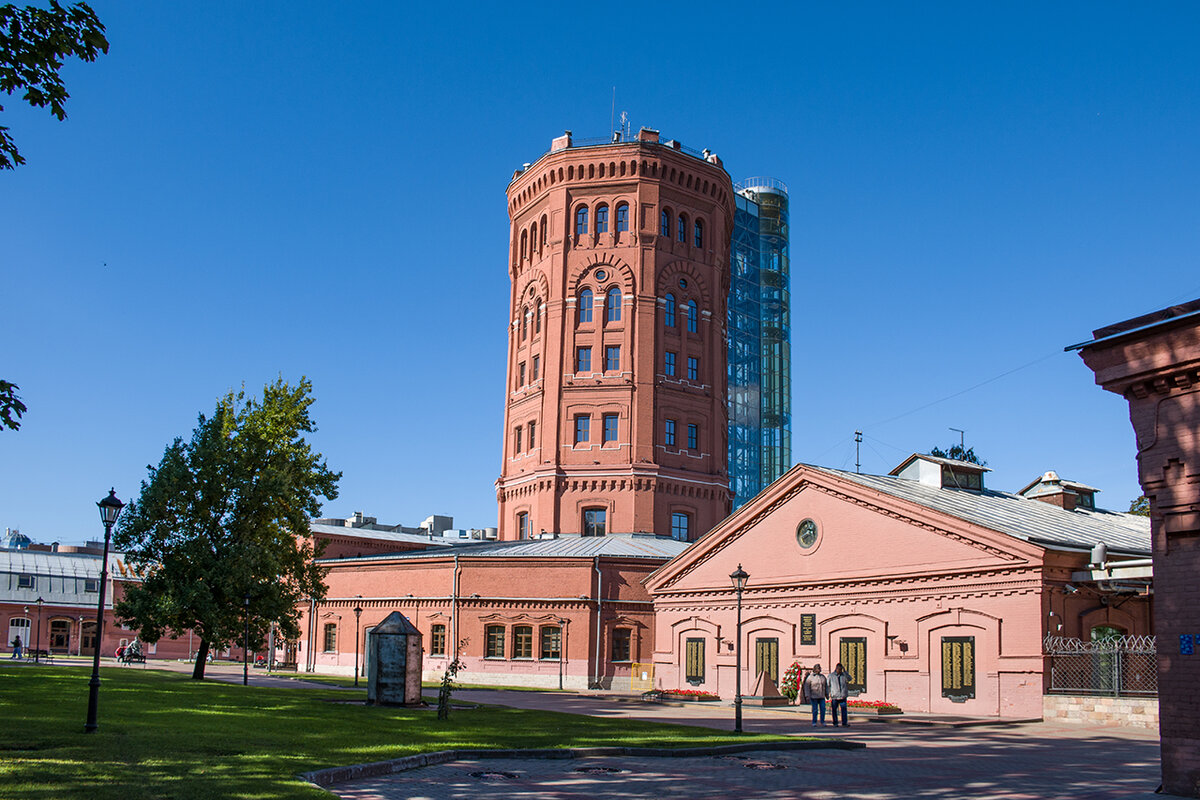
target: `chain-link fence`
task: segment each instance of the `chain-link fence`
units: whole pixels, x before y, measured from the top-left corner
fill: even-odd
[[[1063,637],[1047,636],[1044,642],[1044,651],[1049,661],[1051,693],[1108,695],[1113,696],[1157,696],[1157,669],[1155,636],[1128,636],[1092,641]]]

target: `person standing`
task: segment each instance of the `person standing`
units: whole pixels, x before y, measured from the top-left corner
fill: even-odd
[[[839,726],[838,716],[840,707],[841,713],[841,723],[843,727],[848,727],[847,708],[848,686],[848,676],[842,664],[837,663],[833,672],[828,676],[828,688],[833,726]]]
[[[13,649],[10,659],[22,659],[22,649],[23,645],[20,636],[18,634],[11,644]]]
[[[803,692],[804,700],[811,704],[812,712],[812,723],[814,727],[818,726],[818,715],[820,725],[825,726],[825,701],[828,694],[828,683],[826,678],[822,673],[820,664],[815,664],[811,673],[804,679]]]

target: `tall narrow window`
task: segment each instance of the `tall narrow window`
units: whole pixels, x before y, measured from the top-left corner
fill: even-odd
[[[536,444],[535,438],[536,428],[536,422],[532,421],[528,423],[528,445],[530,449],[534,448]]]
[[[522,449],[522,426],[517,426],[514,430],[514,453],[520,453]]]
[[[623,232],[628,231],[629,221],[629,205],[626,203],[620,203],[616,209],[616,232]]]
[[[575,444],[581,444],[589,442],[590,428],[590,417],[587,415],[579,415],[575,417]]]
[[[490,625],[485,628],[486,642],[485,658],[504,658],[504,652],[505,630],[503,625]]]
[[[688,638],[685,643],[685,681],[697,686],[705,681],[705,641],[701,638]]]
[[[676,446],[676,421],[672,419],[666,419],[664,429],[664,444],[667,446]]]
[[[688,379],[693,381],[698,380],[698,357],[688,357],[687,376]]]
[[[672,514],[672,538],[681,541],[689,541],[690,537],[690,516],[686,513],[676,512]]]
[[[602,536],[606,535],[606,509],[601,508],[584,509],[584,525],[583,536]]]
[[[529,515],[525,512],[517,513],[517,524],[518,538],[524,540],[529,539],[530,533],[530,528]]]
[[[561,656],[561,645],[562,637],[561,628],[557,626],[543,626],[540,632],[540,658],[543,660],[560,660]]]
[[[532,359],[531,380],[533,382],[537,382],[540,377],[540,356],[534,355]]]
[[[614,662],[626,662],[631,661],[632,650],[631,646],[632,638],[632,630],[628,628],[615,628],[612,632],[612,656],[611,660]]]
[[[621,290],[617,287],[611,287],[607,293],[605,314],[606,313],[606,322],[611,322],[620,321],[621,317],[621,311],[622,295]]]
[[[522,310],[519,326],[520,330],[520,339],[525,340],[527,336],[527,330],[528,308]]]
[[[690,300],[688,303],[687,316],[687,328],[689,333],[693,333],[697,332],[698,326],[698,306],[694,300]]]
[[[588,233],[588,219],[589,215],[587,206],[580,206],[576,212],[576,235],[581,237]]]
[[[672,328],[676,326],[676,301],[673,294],[668,293],[664,300],[664,323],[665,327]]]
[[[660,235],[664,237],[670,237],[671,233],[671,213],[669,209],[663,209],[660,216]]]
[[[528,235],[526,231],[522,231],[520,239],[520,258],[522,261],[526,258],[527,248],[527,241]]]
[[[605,372],[614,372],[620,370],[620,346],[607,346],[605,349]]]
[[[545,247],[547,235],[547,219],[544,215],[541,220],[539,246],[539,251]]]
[[[678,224],[677,228],[678,238],[679,242],[686,242],[687,232],[687,217],[681,213],[678,218]]]
[[[336,652],[337,646],[337,627],[336,623],[325,623],[323,630],[323,652],[328,653]]]
[[[618,439],[618,414],[605,414],[603,417],[603,443],[616,443]]]
[[[445,656],[446,652],[446,624],[435,624],[431,626],[430,649],[430,655],[435,656]]]
[[[665,354],[664,374],[669,377],[676,377],[676,364],[677,354],[668,350]]]
[[[689,424],[687,428],[688,450],[698,450],[698,424]]]
[[[518,369],[518,376],[517,387],[519,388],[524,386],[526,382],[526,367],[525,362],[519,362]]]
[[[533,655],[533,630],[532,626],[524,625],[518,625],[513,627],[513,659],[532,659]]]
[[[609,218],[608,220],[609,212],[608,206],[602,205],[596,209],[596,219],[595,226],[596,234],[606,233],[608,230]]]
[[[529,246],[529,251],[531,259],[533,258],[537,250],[538,232],[538,226],[537,222],[534,222],[531,227],[530,231]]]
[[[536,305],[534,311],[535,316],[534,319],[534,333],[536,334],[541,332],[541,324],[543,308],[543,305],[540,300]]]
[[[576,371],[578,373],[591,372],[591,347],[581,347],[577,348]]]
[[[579,293],[578,322],[592,322],[593,304],[593,293],[591,289],[585,288]]]
[[[694,223],[694,245],[698,248],[702,248],[704,245],[704,225],[702,220],[696,219]]]

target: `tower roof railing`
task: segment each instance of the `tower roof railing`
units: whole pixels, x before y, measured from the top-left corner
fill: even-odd
[[[778,190],[788,195],[788,187],[783,181],[776,178],[768,177],[753,177],[739,181],[734,184],[734,188],[736,192],[741,192],[745,190],[766,189]]]
[[[625,144],[640,144],[653,147],[661,147],[684,153],[705,162],[709,153],[705,151],[684,145],[680,142],[663,136],[656,142],[640,140],[637,132],[614,132],[614,136],[606,137],[578,138],[572,136],[570,149],[609,146]],[[539,158],[546,156],[553,151],[546,151]]]

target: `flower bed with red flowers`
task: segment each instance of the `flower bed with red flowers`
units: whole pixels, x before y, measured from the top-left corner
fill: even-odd
[[[874,711],[878,714],[899,714],[903,713],[901,708],[891,703],[884,701],[878,701],[858,700],[852,699],[847,701],[848,708],[858,709],[863,710]]]
[[[704,702],[719,701],[720,697],[709,692],[694,690],[680,689],[676,690],[661,690],[643,693],[643,698],[652,701],[674,700],[675,701]]]

